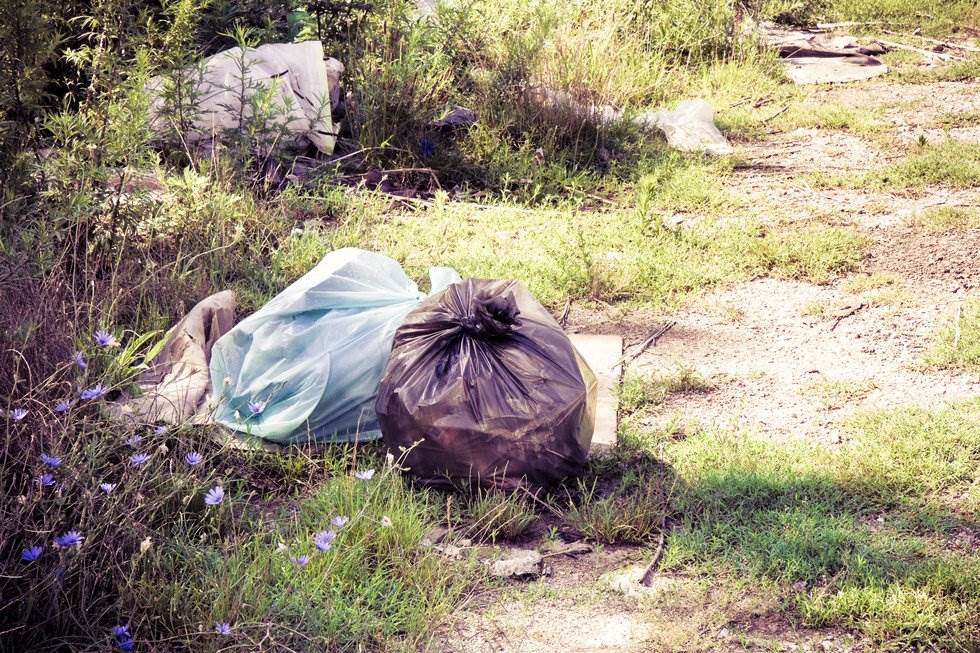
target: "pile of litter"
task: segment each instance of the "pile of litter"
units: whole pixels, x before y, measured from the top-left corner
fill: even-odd
[[[763,22],[758,27],[758,34],[767,46],[778,51],[784,62],[787,74],[796,84],[842,83],[868,79],[887,73],[888,67],[876,56],[885,53],[887,48],[876,42],[860,46],[854,37],[847,35],[836,35],[828,28],[815,28],[790,30],[768,22]]]
[[[318,265],[249,317],[233,327],[234,297],[228,290],[203,300],[167,336],[163,347],[137,382],[141,392],[113,406],[116,415],[140,422],[219,424],[238,437],[275,445],[309,445],[379,438],[423,480],[436,485],[462,480],[508,489],[523,484],[545,486],[581,471],[586,463],[594,428],[597,392],[596,378],[560,326],[519,281],[461,279],[452,268],[430,269],[431,295],[423,294],[395,260],[377,253],[347,247],[327,254]]]
[[[307,41],[302,43],[270,44],[248,49],[234,48],[216,54],[183,71],[191,87],[188,94],[199,99],[199,107],[191,117],[191,125],[182,132],[181,137],[185,145],[206,144],[227,139],[228,135],[241,129],[240,121],[253,119],[253,99],[261,95],[273,113],[271,118],[294,138],[294,143],[308,141],[320,152],[326,154],[333,152],[337,136],[331,117],[331,109],[339,104],[340,80],[344,67],[339,61],[325,57],[320,41]],[[147,90],[150,97],[150,128],[160,136],[173,128],[172,117],[167,115],[165,98],[169,92],[162,77],[154,77],[147,82]]]

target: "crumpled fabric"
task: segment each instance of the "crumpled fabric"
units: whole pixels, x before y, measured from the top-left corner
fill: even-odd
[[[250,99],[270,90],[271,123],[281,124],[294,142],[310,141],[321,153],[332,154],[336,140],[336,133],[331,116],[331,106],[339,102],[339,80],[344,67],[339,61],[325,57],[320,41],[307,41],[302,43],[270,44],[244,50],[237,47],[215,54],[186,71],[187,78],[192,81],[194,93],[199,99],[199,109],[192,114],[192,125],[182,133],[183,141],[189,145],[223,140],[227,134],[240,128],[240,111],[247,117],[251,116]],[[158,134],[167,133],[172,127],[172,117],[165,115],[164,79],[155,76],[146,84],[150,97],[150,128]],[[243,77],[241,68],[242,61],[247,68]],[[243,94],[246,99],[244,109],[241,101]]]
[[[163,346],[136,380],[140,393],[109,406],[110,414],[142,424],[196,422],[206,422],[210,419],[208,403],[211,388],[209,365],[214,344],[234,325],[236,304],[234,292],[227,290],[212,295],[201,301],[167,333]]]

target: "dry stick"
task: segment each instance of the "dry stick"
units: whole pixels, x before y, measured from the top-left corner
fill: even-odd
[[[877,39],[880,44],[890,48],[907,50],[919,53],[919,54],[937,59],[941,61],[964,61],[962,57],[944,53],[940,53],[895,42]]]
[[[676,487],[677,478],[675,477],[665,498],[664,505],[665,507],[660,526],[660,534],[658,539],[658,543],[653,556],[643,575],[640,580],[640,584],[645,587],[649,587],[655,574],[660,560],[664,552],[665,539],[666,535],[666,524],[668,513],[668,508],[674,491]]]
[[[949,48],[972,52],[980,52],[980,48],[974,47],[968,45],[943,41],[918,35],[911,35],[920,40]],[[900,33],[884,30],[884,33],[901,36],[906,36]]]
[[[655,345],[657,341],[675,325],[677,321],[671,320],[665,324],[648,337],[640,346],[637,351],[630,355],[625,355],[616,362],[611,368],[614,369],[621,365],[626,366],[648,349],[651,345]]]
[[[658,564],[664,552],[665,536],[664,524],[662,526],[657,546],[652,559],[645,571],[639,582],[642,586],[646,587],[650,586]]]
[[[563,312],[559,320],[559,324],[564,328],[567,324],[571,306],[571,299],[567,299]]]

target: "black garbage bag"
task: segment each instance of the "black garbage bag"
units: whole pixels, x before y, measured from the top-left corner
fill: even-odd
[[[430,485],[446,485],[461,480],[507,489],[523,484],[540,488],[582,471],[586,462],[594,426],[597,386],[595,377],[559,325],[520,282],[470,279],[451,285],[416,307],[396,333],[392,352],[380,385],[376,408],[385,444],[396,456],[409,449],[405,462],[412,472]]]

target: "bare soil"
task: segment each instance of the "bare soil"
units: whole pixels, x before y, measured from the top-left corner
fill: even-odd
[[[572,308],[570,329],[623,335],[628,351],[669,318],[676,326],[632,364],[628,373],[668,374],[681,366],[692,368],[715,384],[712,391],[672,395],[648,417],[651,424],[743,430],[778,440],[804,439],[833,445],[847,438],[847,419],[861,411],[904,406],[934,407],[980,394],[979,375],[931,369],[924,364],[925,355],[961,300],[980,289],[980,229],[941,233],[930,232],[917,218],[928,206],[980,206],[980,189],[929,188],[899,193],[863,190],[814,188],[813,173],[856,174],[901,157],[920,134],[978,141],[980,129],[970,126],[947,129],[941,124],[949,113],[980,110],[980,96],[974,83],[903,84],[886,76],[867,83],[808,88],[808,101],[874,108],[893,126],[887,135],[870,137],[841,131],[805,129],[771,133],[736,150],[744,163],[737,168],[725,188],[737,201],[737,214],[784,223],[842,224],[862,231],[870,243],[860,270],[826,285],[760,278],[714,292],[667,316],[611,309],[600,313]],[[582,558],[554,559],[552,576],[509,587],[473,600],[440,634],[431,649],[444,652],[545,653],[623,653],[667,651],[857,651],[867,648],[850,633],[801,628],[779,607],[780,599],[752,589],[730,590],[695,577],[660,574],[650,590],[638,587],[642,549],[599,550]],[[951,547],[976,545],[976,533],[964,531]],[[866,283],[870,274],[889,283]],[[700,219],[684,215],[679,223]]]

